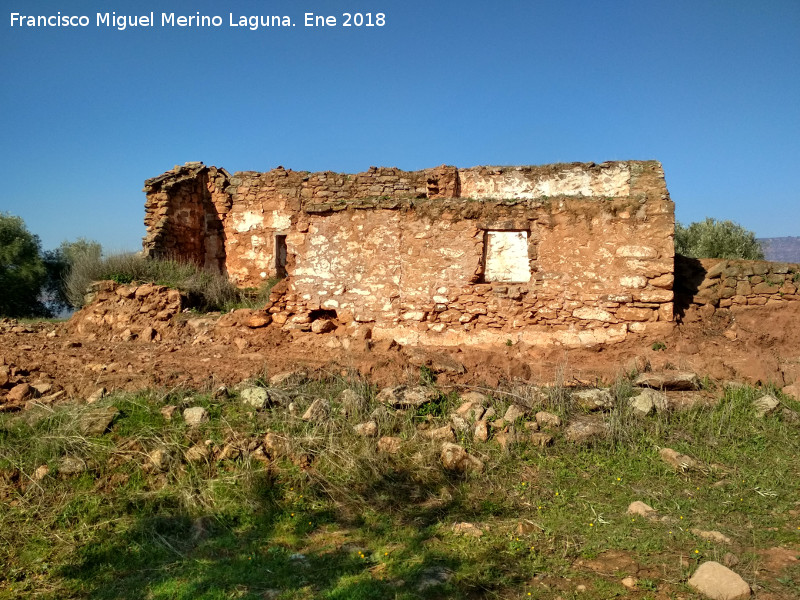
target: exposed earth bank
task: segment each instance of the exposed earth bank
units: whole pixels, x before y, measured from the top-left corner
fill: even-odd
[[[109,392],[157,387],[208,390],[256,377],[267,377],[300,368],[331,373],[358,374],[381,386],[417,379],[423,366],[437,373],[439,384],[469,387],[493,386],[514,380],[544,385],[558,382],[570,386],[595,385],[632,372],[671,370],[692,371],[715,382],[735,381],[751,384],[772,384],[791,393],[800,378],[800,303],[793,302],[780,306],[746,306],[717,311],[711,319],[702,319],[695,309],[689,309],[673,330],[657,336],[631,335],[622,343],[585,348],[533,347],[520,343],[499,347],[427,348],[402,347],[388,340],[372,341],[368,324],[349,328],[324,319],[313,324],[316,332],[282,331],[264,311],[242,309],[226,314],[197,315],[185,309],[186,301],[177,291],[151,285],[119,286],[109,283],[97,289],[95,300],[64,323],[21,323],[0,320],[0,407],[6,411],[21,408],[35,396],[46,402],[85,398],[103,387]],[[24,383],[34,387],[26,392],[14,388]]]

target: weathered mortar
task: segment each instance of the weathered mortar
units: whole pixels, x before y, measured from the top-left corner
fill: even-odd
[[[230,173],[190,162],[147,182],[145,250],[152,255],[171,255],[224,271],[240,285],[255,286],[279,273],[278,248],[285,243],[287,284],[270,309],[277,324],[307,330],[315,317],[334,317],[342,325],[371,324],[374,337],[392,337],[404,343],[453,344],[516,341],[578,345],[622,340],[628,332],[670,328],[673,317],[673,251],[674,213],[659,162],[569,163],[539,167],[442,167],[413,172],[378,167],[355,175],[295,172],[279,168],[266,173],[248,172]],[[509,267],[507,282],[501,271],[507,262]]]

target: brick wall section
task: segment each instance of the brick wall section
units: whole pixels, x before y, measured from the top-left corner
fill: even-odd
[[[791,302],[800,302],[800,264],[760,261],[705,259],[692,259],[679,256],[676,259],[676,293],[680,304],[684,306],[695,306],[702,318],[709,318],[719,309],[727,309],[748,306],[783,306]]]
[[[524,341],[529,343],[578,345],[618,341],[629,333],[671,327],[673,316],[673,252],[674,210],[659,162],[628,161],[597,164],[572,163],[537,167],[479,167],[465,170],[445,166],[413,172],[377,167],[356,175],[286,171],[282,167],[268,172],[228,172],[194,162],[147,181],[145,250],[152,255],[174,255],[213,268],[223,268],[239,285],[256,286],[276,273],[276,235],[286,240],[288,277],[270,310],[276,323],[286,328],[309,329],[315,317],[332,317],[349,328],[369,323],[375,337],[391,337],[405,343],[448,345]],[[530,280],[523,283],[482,280],[485,242],[487,232],[523,231],[527,239]]]

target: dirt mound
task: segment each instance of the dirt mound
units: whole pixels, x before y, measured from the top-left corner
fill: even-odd
[[[401,347],[392,341],[371,340],[368,325],[354,331],[341,325],[324,333],[285,331],[272,322],[268,311],[243,309],[224,314],[197,315],[187,310],[187,299],[180,292],[155,285],[122,285],[105,282],[94,285],[92,302],[65,323],[25,325],[10,321],[0,322],[0,403],[6,410],[18,408],[33,399],[46,403],[71,398],[85,399],[98,390],[133,390],[151,387],[208,389],[258,376],[269,376],[302,368],[339,375],[358,374],[380,385],[419,380],[421,369],[437,374],[439,384],[480,387],[516,380],[544,384],[582,385],[611,380],[633,371],[678,369],[691,371],[720,382],[735,381],[752,384],[790,385],[800,380],[800,303],[792,302],[779,306],[747,306],[717,309],[711,318],[703,318],[702,307],[689,307],[681,323],[665,336],[631,336],[622,343],[585,348],[537,347],[521,344],[488,348],[472,347],[421,350]],[[24,383],[31,388],[14,389]]]

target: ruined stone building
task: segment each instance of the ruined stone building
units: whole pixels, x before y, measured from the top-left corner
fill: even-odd
[[[225,273],[240,286],[255,287],[272,278],[284,279],[270,309],[275,325],[308,330],[315,319],[332,319],[341,325],[371,324],[373,338],[393,338],[402,343],[444,345],[516,342],[575,345],[620,341],[629,333],[669,328],[673,319],[674,207],[668,193],[661,164],[654,161],[622,161],[597,164],[572,163],[533,167],[481,167],[462,169],[446,166],[410,172],[392,168],[373,168],[358,174],[296,172],[279,167],[269,172],[229,172],[199,163],[187,163],[146,182],[145,250],[148,255],[181,258]]]

